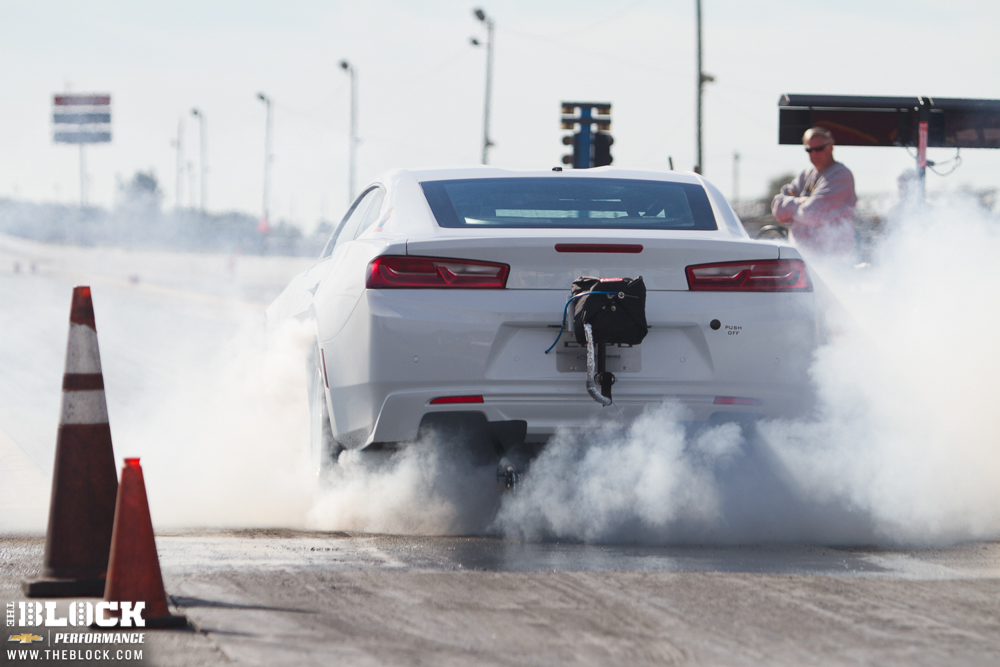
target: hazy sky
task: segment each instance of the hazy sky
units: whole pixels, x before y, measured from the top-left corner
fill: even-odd
[[[384,169],[476,164],[480,160],[486,52],[469,44],[469,37],[485,38],[484,28],[473,16],[474,2],[452,0],[339,2],[159,1],[56,2],[41,0],[0,0],[0,197],[77,202],[80,193],[77,147],[51,143],[51,96],[61,91],[112,93],[114,143],[87,149],[91,202],[113,205],[117,180],[151,168],[162,183],[167,207],[175,203],[177,125],[182,120],[184,156],[198,169],[198,123],[189,110],[198,106],[206,117],[209,210],[261,212],[265,111],[255,94],[260,90],[275,99],[272,215],[312,228],[321,215],[337,219],[347,204],[349,85],[338,61],[347,58],[357,67],[359,87],[358,183],[363,186]],[[1000,4],[994,0],[842,0],[836,3],[796,0],[703,0],[705,71],[717,77],[705,92],[705,175],[731,194],[734,150],[742,154],[741,195],[762,195],[770,177],[808,165],[801,146],[777,146],[777,100],[782,92],[1000,98]],[[613,105],[614,166],[648,169],[692,168],[695,152],[695,0],[590,1],[485,0],[484,9],[497,20],[490,164],[514,169],[547,168],[561,163],[560,101],[610,101]],[[892,192],[898,173],[914,164],[904,149],[839,147],[835,155],[854,171],[860,193]],[[946,178],[929,174],[931,189],[1000,186],[1000,151],[967,150],[960,170]],[[182,204],[191,201],[187,174],[182,183]],[[930,150],[931,159],[948,159],[954,151]]]

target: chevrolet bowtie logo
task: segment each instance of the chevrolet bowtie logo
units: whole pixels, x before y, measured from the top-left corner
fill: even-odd
[[[16,641],[20,643],[31,643],[35,641],[42,641],[43,637],[27,633],[23,633],[19,635],[11,635],[8,641]]]

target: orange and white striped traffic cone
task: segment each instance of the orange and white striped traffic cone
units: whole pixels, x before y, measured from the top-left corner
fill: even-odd
[[[42,578],[35,581],[25,581],[22,588],[27,597],[102,597],[105,587],[118,486],[90,286],[74,287],[63,388],[61,413],[57,440]]]
[[[131,602],[134,609],[139,602],[145,603],[142,615],[146,628],[182,628],[187,626],[186,616],[170,614],[162,577],[144,482],[144,477],[139,458],[125,458],[118,491],[114,522],[114,528],[104,598],[106,602]],[[117,612],[109,612],[108,616],[121,617],[121,606]]]

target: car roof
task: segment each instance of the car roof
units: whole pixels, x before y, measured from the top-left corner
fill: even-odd
[[[461,180],[507,178],[609,178],[653,180],[704,185],[704,181],[699,175],[692,172],[637,170],[610,167],[602,167],[589,169],[543,170],[515,170],[484,166],[468,166],[463,167],[416,170],[408,170],[409,175],[419,182],[446,180]]]

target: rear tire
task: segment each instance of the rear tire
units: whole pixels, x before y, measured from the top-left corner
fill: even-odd
[[[334,437],[326,396],[324,376],[318,346],[311,355],[308,366],[310,374],[309,391],[310,413],[310,454],[311,466],[316,474],[320,475],[336,465],[338,457],[343,449]]]

